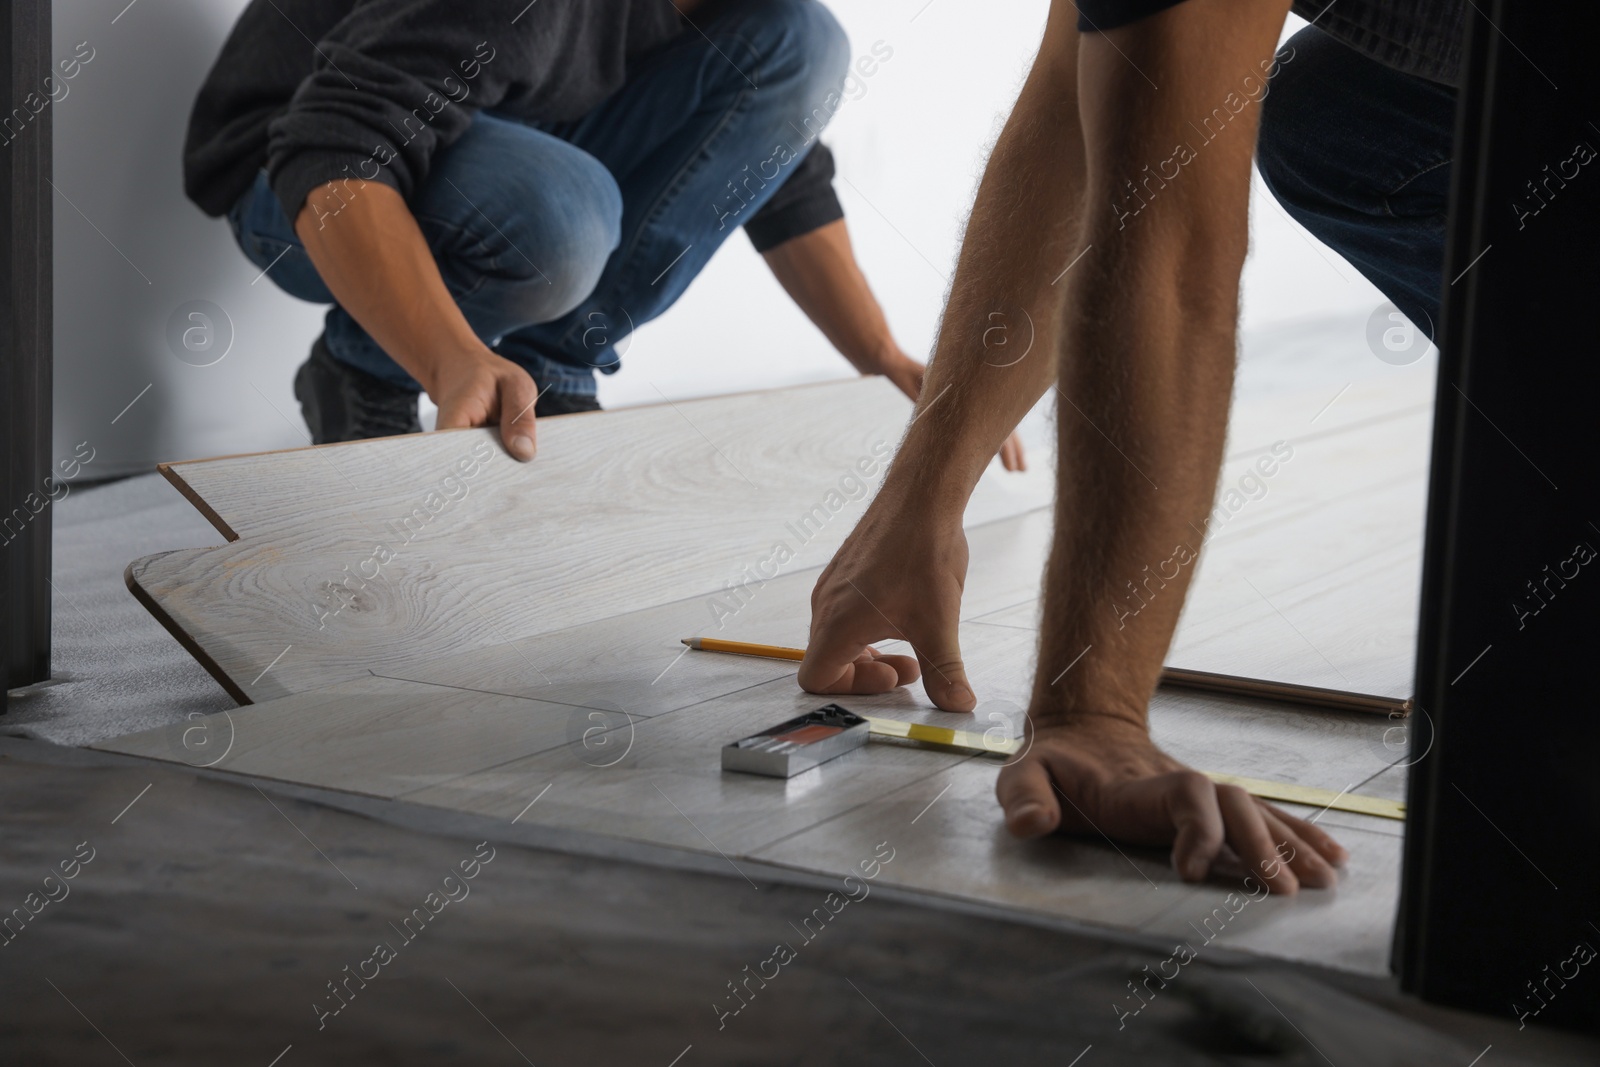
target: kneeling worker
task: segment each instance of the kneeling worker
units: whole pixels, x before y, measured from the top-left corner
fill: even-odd
[[[783,286],[836,347],[863,374],[884,374],[913,399],[920,391],[924,367],[901,351],[855,260],[832,182],[833,157],[816,139],[840,103],[850,57],[843,31],[819,0],[364,0],[252,0],[235,27],[195,102],[184,157],[186,191],[208,215],[226,216],[246,257],[291,296],[334,305],[294,388],[316,443],[417,432],[421,389],[439,406],[439,428],[496,424],[514,457],[533,457],[535,417],[598,409],[595,373],[619,369],[618,341],[674,304],[734,228],[742,225]],[[1021,467],[1021,450],[1013,437],[1001,452],[1007,467]]]

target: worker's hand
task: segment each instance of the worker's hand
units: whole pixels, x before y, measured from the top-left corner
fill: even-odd
[[[442,362],[430,393],[438,407],[437,429],[497,425],[507,452],[523,462],[534,458],[536,447],[534,406],[538,395],[536,385],[525,369],[485,348],[482,352]]]
[[[1034,725],[1024,753],[1000,771],[996,791],[1010,832],[1030,839],[1058,831],[1155,846],[1172,845],[1172,866],[1186,882],[1202,881],[1221,858],[1226,869],[1234,858],[1274,893],[1292,894],[1301,886],[1325,888],[1338,881],[1333,867],[1347,859],[1347,852],[1324,831],[1255,798],[1238,786],[1216,784],[1200,772],[1185,767],[1153,745],[1144,725],[1111,715],[1085,715],[1069,723]]]
[[[875,370],[889,379],[906,395],[915,402],[920,397],[927,366],[896,349],[880,360]],[[1026,470],[1026,461],[1023,446],[1018,435],[1014,431],[1002,445],[998,454],[1003,468],[1008,471],[1015,472]]]
[[[944,711],[970,712],[976,703],[962,664],[957,628],[968,555],[959,513],[945,518],[928,514],[924,507],[892,507],[880,496],[822,573],[813,592],[810,640],[797,678],[802,689],[820,694],[869,694],[885,692],[917,680],[920,671],[928,697]],[[905,639],[917,657],[879,655],[869,643],[887,639]]]

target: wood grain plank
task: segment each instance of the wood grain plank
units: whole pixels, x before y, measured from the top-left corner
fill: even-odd
[[[679,642],[682,637],[737,634],[738,639],[785,645],[803,644],[809,624],[809,597],[818,569],[778,577],[751,591],[729,615],[724,595],[714,594],[672,602],[453,656],[421,657],[389,670],[387,676],[629,712],[641,716],[658,715],[776,679],[794,677],[794,663],[689,650]]]
[[[1103,841],[1054,837],[1038,841],[1019,841],[1006,832],[993,788],[1000,764],[980,758],[944,769],[936,775],[914,782],[865,806],[754,851],[755,858],[801,869],[843,873],[882,842],[892,845],[895,857],[879,877],[883,884],[1125,929],[1136,929],[1172,907],[1177,879],[1160,854],[1148,849],[1119,849]]]
[[[523,466],[503,456],[490,430],[456,431],[174,465],[169,470],[240,539],[223,547],[150,556],[129,566],[129,582],[172,630],[186,634],[215,673],[242,699],[268,699],[357,677],[395,672],[419,657],[443,657],[691,596],[739,591],[772,575],[822,566],[859,517],[900,435],[910,404],[882,379],[857,380],[550,420],[541,430],[539,459]],[[1019,480],[997,471],[985,478],[967,514],[973,523],[1039,508],[1046,474]]]
[[[617,728],[632,720],[627,715],[395,680],[368,678],[103,742],[92,747],[150,758],[381,797],[397,796],[525,755],[576,744],[582,750],[586,732],[595,751],[595,730]]]
[[[812,568],[751,586],[738,598],[720,592],[644,608],[597,621],[452,655],[419,657],[380,672],[384,676],[609,709],[645,716],[657,715],[771,680],[795,676],[794,663],[705,652],[686,652],[681,637],[714,636],[794,647],[804,646],[810,625],[810,593],[821,568]],[[1015,586],[1032,584],[1048,538],[1047,515],[1038,511],[973,528],[968,535],[975,553],[967,587],[981,604],[989,597],[1009,598]],[[1003,710],[1008,720],[1018,720],[1029,675],[1010,661],[987,653],[993,639],[985,628],[968,654],[981,696],[990,676],[999,683],[982,712]],[[936,712],[917,686],[914,691],[881,698],[890,711],[899,706]],[[900,642],[879,642],[882,651],[912,653]],[[1031,632],[1017,639],[1018,648],[1032,645]],[[948,726],[939,713],[925,721]]]
[[[1429,413],[1409,409],[1355,420],[1354,424],[1292,445],[1295,454],[1261,482],[1260,494],[1214,527],[1206,543],[1166,662],[1170,666],[1395,697],[1409,696],[1414,653]],[[986,624],[1038,628],[1038,603],[1016,583],[1009,587],[1020,599],[994,610],[969,609],[967,617]],[[1236,488],[1261,453],[1244,453],[1225,467],[1221,485]],[[1161,595],[1160,581],[1144,587],[1148,599]]]
[[[962,599],[962,618],[972,618],[1038,596],[1053,533],[1053,508],[1040,508],[1023,514],[967,529],[969,563]]]
[[[1339,791],[1352,790],[1391,764],[1396,755],[1386,736],[1394,723],[1384,717],[1363,713],[1300,709],[1287,713],[1276,703],[1159,689],[1150,706],[1151,733],[1157,744],[1185,763],[1202,769]]]
[[[841,872],[885,841],[896,850],[880,878],[884,884],[945,896],[1187,941],[1202,953],[1215,947],[1250,951],[1371,974],[1385,974],[1398,885],[1399,837],[1344,827],[1336,833],[1352,854],[1336,888],[1250,903],[1234,914],[1223,903],[1235,887],[1220,879],[1193,886],[1180,881],[1170,867],[1166,850],[1113,845],[1099,838],[1055,836],[1037,841],[1018,841],[1005,830],[993,789],[999,765],[980,759],[960,764],[862,807],[758,850],[754,858],[806,870]],[[1219,907],[1228,921],[1213,917]]]
[[[786,781],[720,770],[721,746],[828,702],[798,691],[786,677],[698,705],[641,720],[623,731],[620,759],[572,748],[538,754],[405,795],[407,801],[509,819],[534,794],[548,786],[550,791],[521,821],[730,856],[741,855],[933,775],[967,757],[878,741]]]
[[[1200,954],[1217,947],[1309,962],[1362,974],[1387,975],[1399,889],[1400,837],[1345,826],[1336,834],[1350,854],[1335,888],[1302,891],[1292,897],[1273,897],[1241,903],[1243,894],[1228,899],[1236,887],[1220,882],[1177,886],[1173,895],[1178,898],[1168,911],[1141,927],[1143,932],[1161,935],[1189,945]]]

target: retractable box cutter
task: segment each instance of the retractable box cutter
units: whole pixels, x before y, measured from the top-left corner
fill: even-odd
[[[865,745],[869,739],[870,725],[868,720],[836,704],[830,704],[806,714],[789,720],[762,732],[725,745],[722,749],[721,763],[723,771],[737,771],[781,778],[789,778]]]

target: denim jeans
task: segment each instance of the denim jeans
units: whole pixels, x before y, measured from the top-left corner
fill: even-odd
[[[846,36],[826,8],[813,0],[742,0],[678,36],[640,61],[623,89],[577,121],[532,125],[482,111],[462,137],[439,155],[409,204],[453,298],[478,336],[503,356],[525,366],[543,391],[594,396],[596,370],[613,374],[620,365],[619,345],[634,329],[664,312],[682,294],[726,237],[758,210],[783,184],[741,182],[736,218],[728,218],[729,186],[747,165],[753,173],[781,142],[795,154],[786,171],[791,174],[833,108],[824,101],[842,86],[848,59]],[[290,295],[313,302],[334,303],[262,172],[228,217],[246,257]],[[325,342],[334,358],[398,385],[420,388],[345,310],[335,304],[326,317]]]
[[[1289,214],[1352,263],[1420,329],[1433,339],[1439,321],[1456,94],[1453,89],[1384,66],[1311,26],[1291,38],[1293,57],[1282,61],[1264,101],[1257,160],[1264,181]]]

